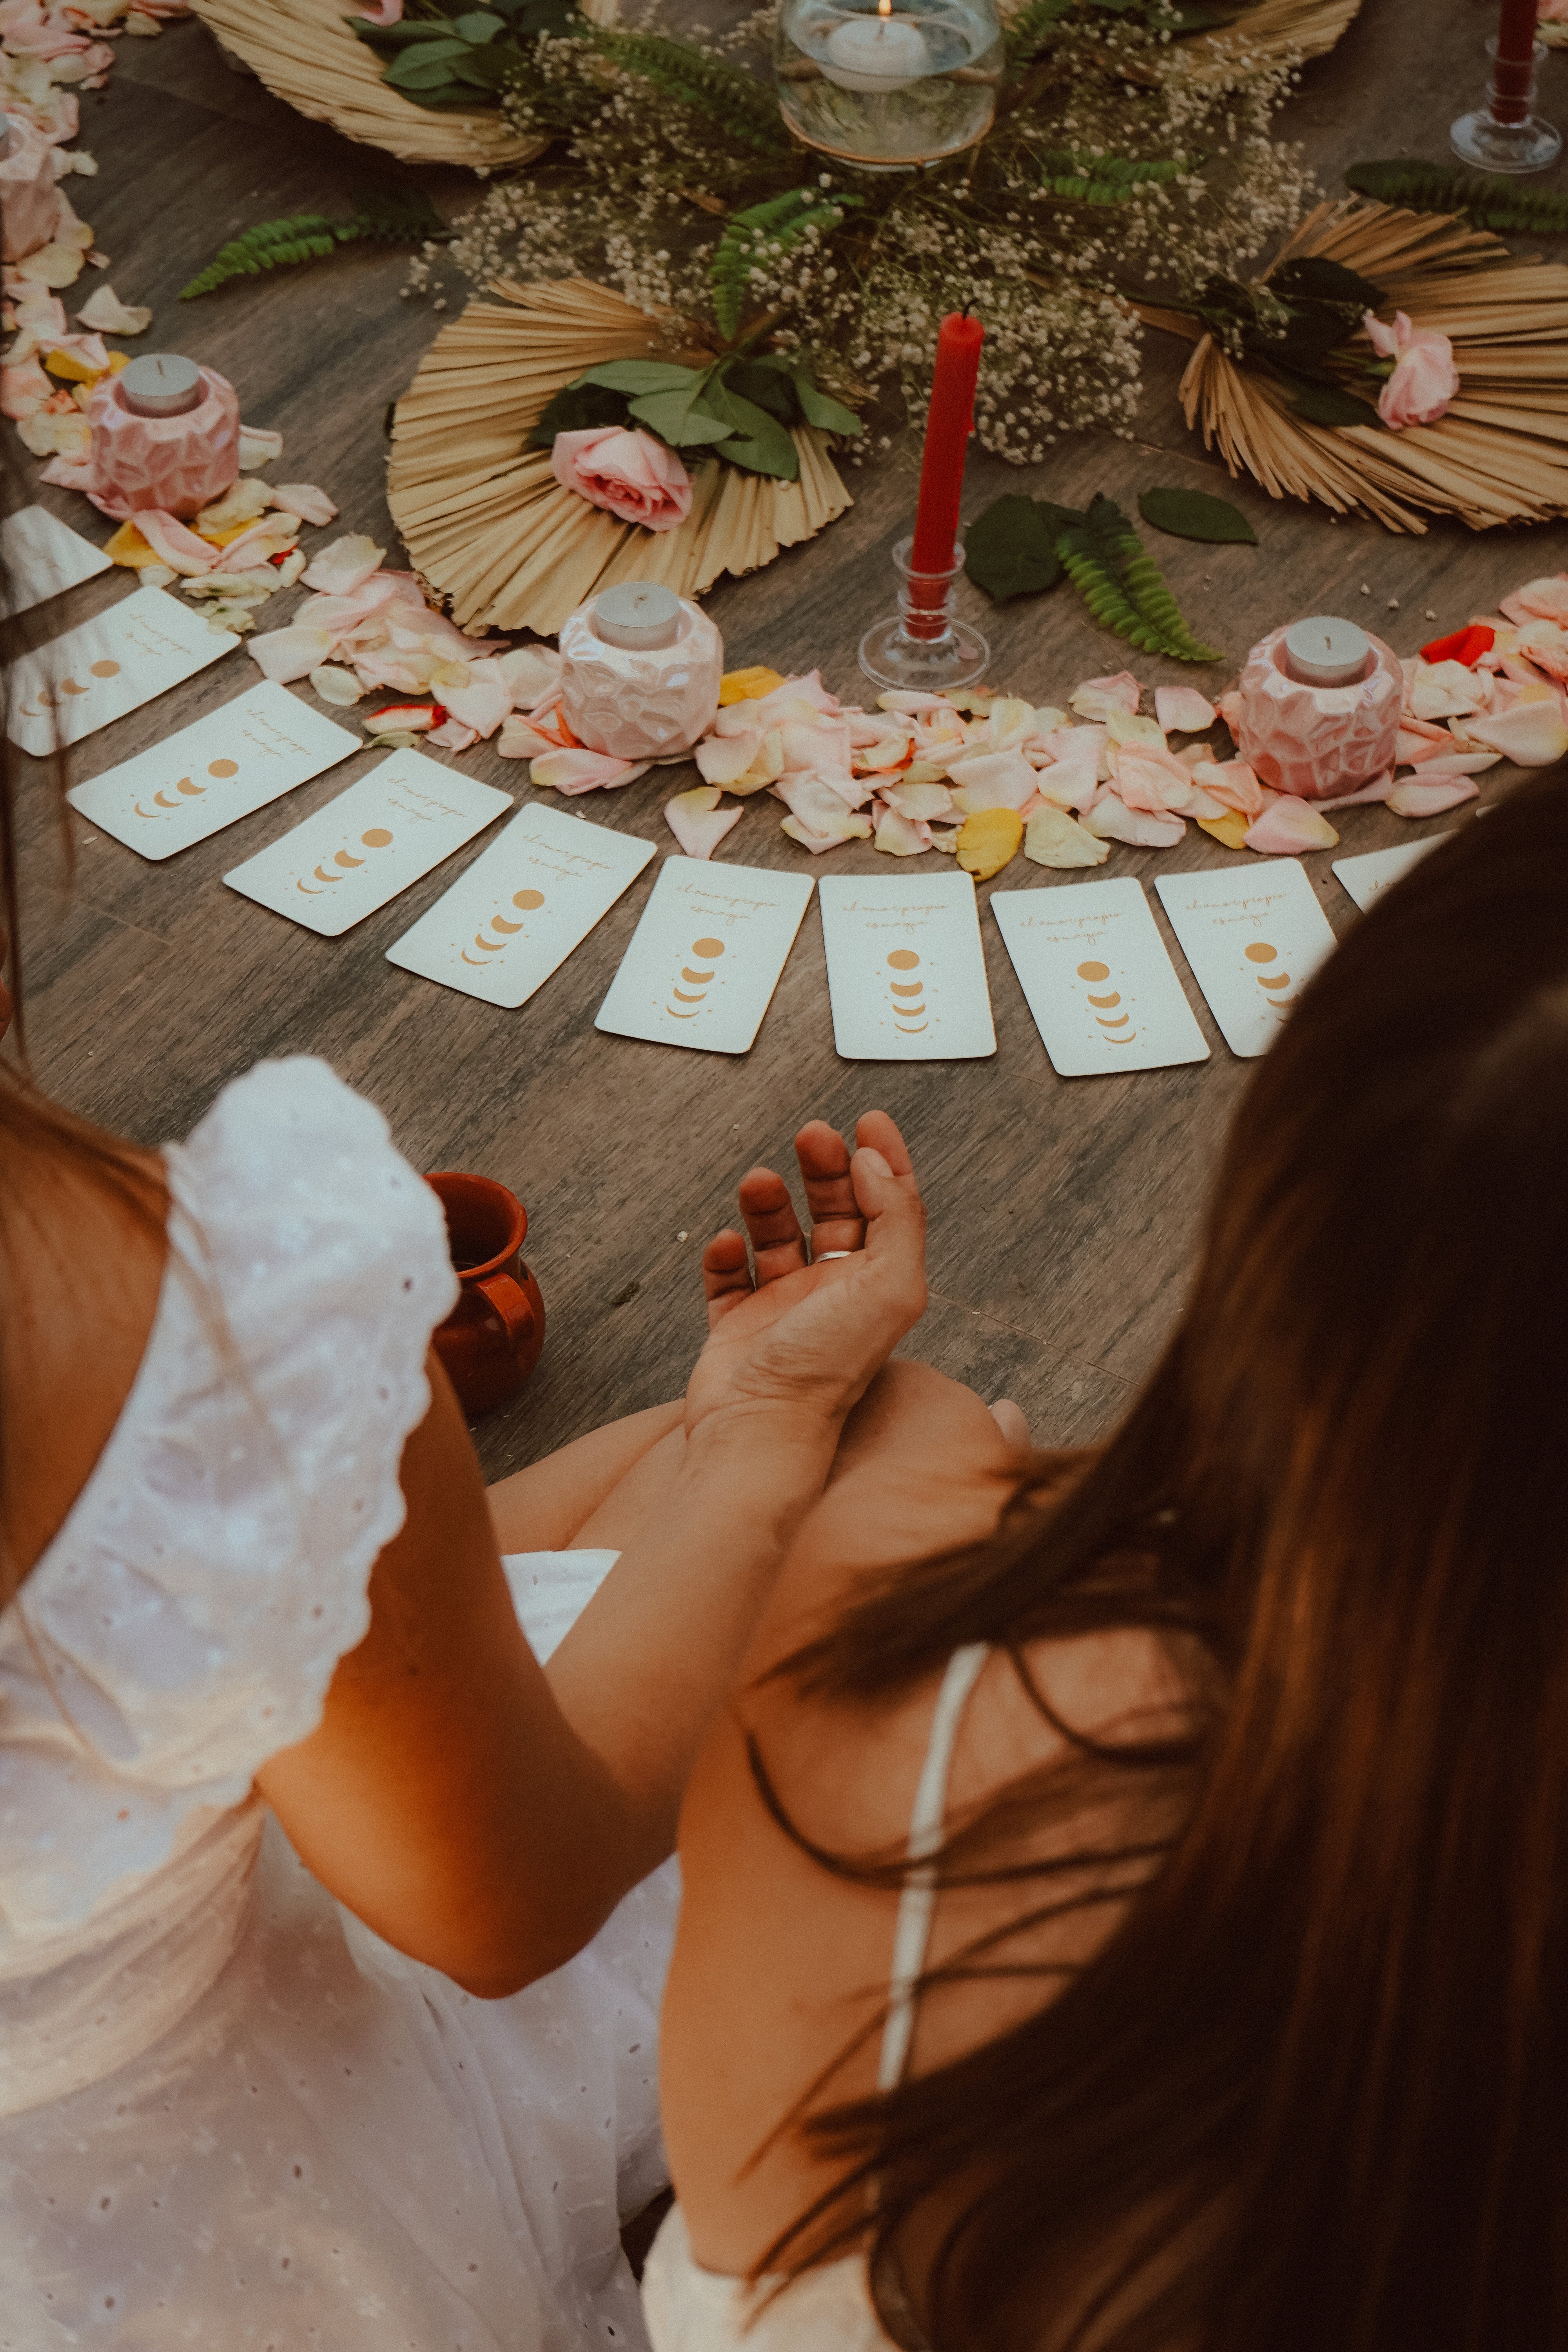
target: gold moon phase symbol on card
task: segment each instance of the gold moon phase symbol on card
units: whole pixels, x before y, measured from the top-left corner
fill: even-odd
[[[481,932],[475,935],[474,944],[491,954],[501,952],[504,942],[493,942],[486,939]]]
[[[167,810],[176,810],[179,805],[178,802],[167,799],[161,790],[154,793],[153,797],[155,804]]]
[[[363,845],[373,848],[380,848],[390,845],[393,839],[392,831],[383,827],[374,827],[362,834],[361,840]]]
[[[325,871],[319,863],[313,870],[314,878],[324,884],[333,883],[345,877],[341,874]]]
[[[534,888],[525,888],[513,894],[511,904],[524,912],[535,909],[544,904],[544,893]]]
[[[705,1002],[706,988],[715,975],[713,970],[692,970],[682,965],[680,978],[694,984],[696,994],[672,984],[672,995],[681,1003],[698,1008]],[[703,964],[712,966],[725,952],[725,942],[705,936],[697,940],[691,945],[690,953]],[[678,1012],[674,1003],[667,1003],[666,1013],[675,1019],[689,1020],[696,1017],[696,1010],[687,1013]]]
[[[1110,978],[1109,966],[1099,961],[1090,960],[1079,963],[1077,969],[1077,975],[1084,981],[1094,983],[1100,983]]]
[[[700,938],[693,942],[691,951],[693,955],[705,961],[712,961],[721,957],[725,951],[724,941],[710,938]]]
[[[347,849],[341,849],[335,854],[334,862],[340,866],[346,869],[362,867],[366,861],[353,856]]]
[[[226,779],[232,776],[237,772],[237,763],[230,760],[219,759],[208,764],[207,773],[215,779]]]
[[[1258,976],[1259,985],[1264,989],[1272,991],[1286,989],[1290,983],[1290,975],[1286,972],[1275,975],[1260,973]]]
[[[894,981],[889,983],[890,990],[896,996],[915,998],[921,994],[923,986],[922,982],[904,982]]]
[[[892,950],[887,958],[888,966],[893,970],[902,971],[911,971],[918,967],[920,961],[919,954],[909,948]]]
[[[699,971],[683,966],[680,977],[690,984],[704,986],[715,976],[712,969]]]
[[[1247,945],[1244,951],[1247,960],[1254,963],[1262,964],[1274,961],[1277,958],[1277,950],[1271,944],[1262,941],[1256,941]]]
[[[107,679],[120,674],[121,666],[115,660],[106,658],[93,663],[90,667],[90,675],[95,677]]]
[[[489,919],[491,928],[504,935],[515,935],[524,929],[523,925],[507,920],[504,917],[498,914]]]
[[[1107,1009],[1113,1008],[1121,1003],[1121,999],[1119,992],[1112,992],[1104,995],[1088,994],[1088,1001],[1089,1004],[1098,1008]]]
[[[204,794],[207,787],[196,783],[191,779],[187,777],[180,779],[175,787],[177,792],[187,797],[195,797]]]
[[[60,682],[58,691],[61,694],[79,696],[89,691],[89,688],[79,684],[72,678],[68,677]]]

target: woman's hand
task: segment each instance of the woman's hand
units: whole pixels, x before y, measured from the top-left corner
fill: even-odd
[[[701,1260],[710,1332],[687,1390],[686,1425],[689,1435],[715,1412],[785,1406],[833,1428],[840,1424],[894,1349],[925,1310],[924,1209],[907,1150],[891,1118],[876,1111],[859,1118],[853,1158],[837,1131],[816,1120],[795,1136],[795,1148],[813,1225],[809,1247],[784,1180],[770,1169],[753,1168],[741,1182],[738,1198],[756,1262],[753,1275],[744,1236],[730,1228],[710,1240]]]

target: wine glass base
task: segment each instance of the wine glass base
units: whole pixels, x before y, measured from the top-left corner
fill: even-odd
[[[1553,126],[1534,116],[1521,124],[1506,124],[1497,121],[1485,106],[1459,118],[1450,127],[1450,143],[1453,151],[1462,161],[1488,173],[1517,175],[1542,171],[1557,160],[1562,149],[1562,136]]]
[[[972,684],[983,677],[990,659],[990,644],[983,635],[963,622],[949,620],[940,638],[919,640],[908,633],[902,614],[894,614],[877,622],[863,635],[858,650],[859,667],[868,677],[884,688],[938,693]]]

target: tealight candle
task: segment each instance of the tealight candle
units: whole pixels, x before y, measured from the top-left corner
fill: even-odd
[[[121,373],[120,389],[124,406],[134,415],[163,417],[184,414],[197,407],[204,396],[201,369],[187,357],[170,354],[146,354],[131,361]]]
[[[142,510],[162,510],[185,520],[223,496],[238,477],[239,405],[233,385],[215,371],[175,354],[147,354],[132,361],[118,375],[102,380],[92,392],[87,411],[92,432],[90,460],[97,479],[88,494],[102,512],[121,520]]]
[[[1367,634],[1352,622],[1324,616],[1313,616],[1292,625],[1284,635],[1282,649],[1284,666],[1289,677],[1300,684],[1329,688],[1352,685],[1364,677],[1373,648]]]
[[[852,16],[834,27],[828,37],[821,69],[825,78],[841,89],[884,94],[906,88],[931,71],[931,59],[926,41],[913,22],[892,16],[892,0],[879,0],[877,16]]]
[[[723,667],[723,644],[717,627],[696,605],[659,583],[626,582],[608,586],[567,618],[560,632],[562,711],[574,736],[588,749],[628,760],[674,759],[689,751],[708,730],[717,710]]]

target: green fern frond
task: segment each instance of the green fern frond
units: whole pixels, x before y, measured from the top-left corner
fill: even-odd
[[[826,202],[816,189],[795,189],[732,215],[726,225],[710,267],[716,319],[721,332],[728,341],[737,334],[749,294],[751,269],[765,257],[792,249],[814,230],[837,227],[842,219],[844,207],[859,200],[849,195]]]
[[[1074,0],[1031,0],[1012,20],[1005,31],[1008,65],[1016,71],[1031,62],[1074,4]]]
[[[1184,661],[1205,663],[1223,658],[1220,653],[1199,641],[1187,625],[1163,578],[1126,515],[1110,499],[1097,495],[1082,520],[1065,530],[1058,541],[1058,555],[1095,619],[1142,651]]]
[[[321,258],[350,242],[419,243],[443,230],[442,217],[424,191],[412,188],[372,193],[349,219],[335,222],[315,213],[261,222],[225,245],[203,270],[181,290],[180,300],[196,299],[238,278]]]
[[[1103,205],[1127,202],[1142,184],[1173,183],[1194,167],[1183,158],[1136,159],[1112,155],[1081,154],[1069,150],[1047,150],[1041,155],[1042,184],[1049,194],[1070,200]]]
[[[1568,233],[1568,194],[1559,191],[1521,189],[1462,170],[1414,158],[1394,158],[1352,163],[1344,173],[1345,184],[1354,192],[1399,209],[1463,215],[1476,226],[1498,232],[1549,235]]]
[[[734,139],[757,151],[770,154],[787,151],[790,143],[782,125],[773,91],[743,69],[700,52],[679,40],[649,33],[609,31],[589,26],[586,34],[593,45],[622,68],[647,79],[678,100],[710,116]]]

